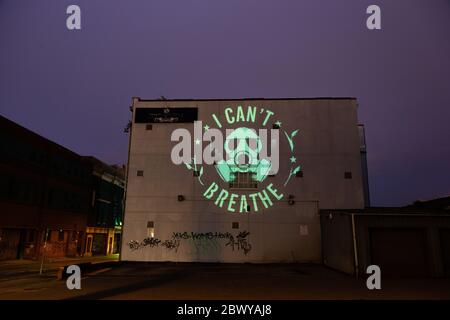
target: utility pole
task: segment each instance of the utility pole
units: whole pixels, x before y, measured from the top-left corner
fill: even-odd
[[[48,228],[46,228],[45,234],[43,250],[42,255],[41,261],[40,270],[39,274],[42,275],[43,270],[43,266],[45,257],[46,248],[48,235]]]

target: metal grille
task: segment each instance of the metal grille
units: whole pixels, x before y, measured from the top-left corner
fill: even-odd
[[[234,181],[230,182],[230,188],[237,189],[256,189],[258,185],[254,178],[254,173],[246,172],[239,172],[235,174],[235,176]]]

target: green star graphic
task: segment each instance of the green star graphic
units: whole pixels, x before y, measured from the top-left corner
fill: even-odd
[[[290,159],[291,163],[295,163],[296,161],[296,157],[292,156]]]
[[[280,128],[282,124],[282,122],[278,120],[278,121],[274,123],[278,126],[276,127],[279,127]]]
[[[204,130],[207,131],[208,131],[210,127],[206,124],[205,123]]]
[[[195,141],[196,146],[197,145],[200,145],[201,141],[197,138]]]

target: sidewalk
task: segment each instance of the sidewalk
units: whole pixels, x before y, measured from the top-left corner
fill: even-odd
[[[12,260],[0,261],[0,281],[39,275],[41,265],[41,261],[27,260],[21,259],[23,260]],[[116,254],[115,255],[87,257],[63,258],[53,258],[44,260],[43,269],[43,274],[47,276],[55,273],[61,267],[74,264],[79,264],[89,262],[98,262],[117,261],[120,255]]]

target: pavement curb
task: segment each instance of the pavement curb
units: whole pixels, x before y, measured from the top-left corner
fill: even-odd
[[[82,277],[84,275],[100,273],[99,271],[103,271],[103,272],[111,270],[112,268],[120,265],[120,261],[101,261],[97,262],[86,262],[77,264],[73,264],[80,267]],[[66,266],[58,268],[56,275],[57,280],[63,280],[68,278],[70,274],[67,274],[67,268],[71,265],[66,265]]]

